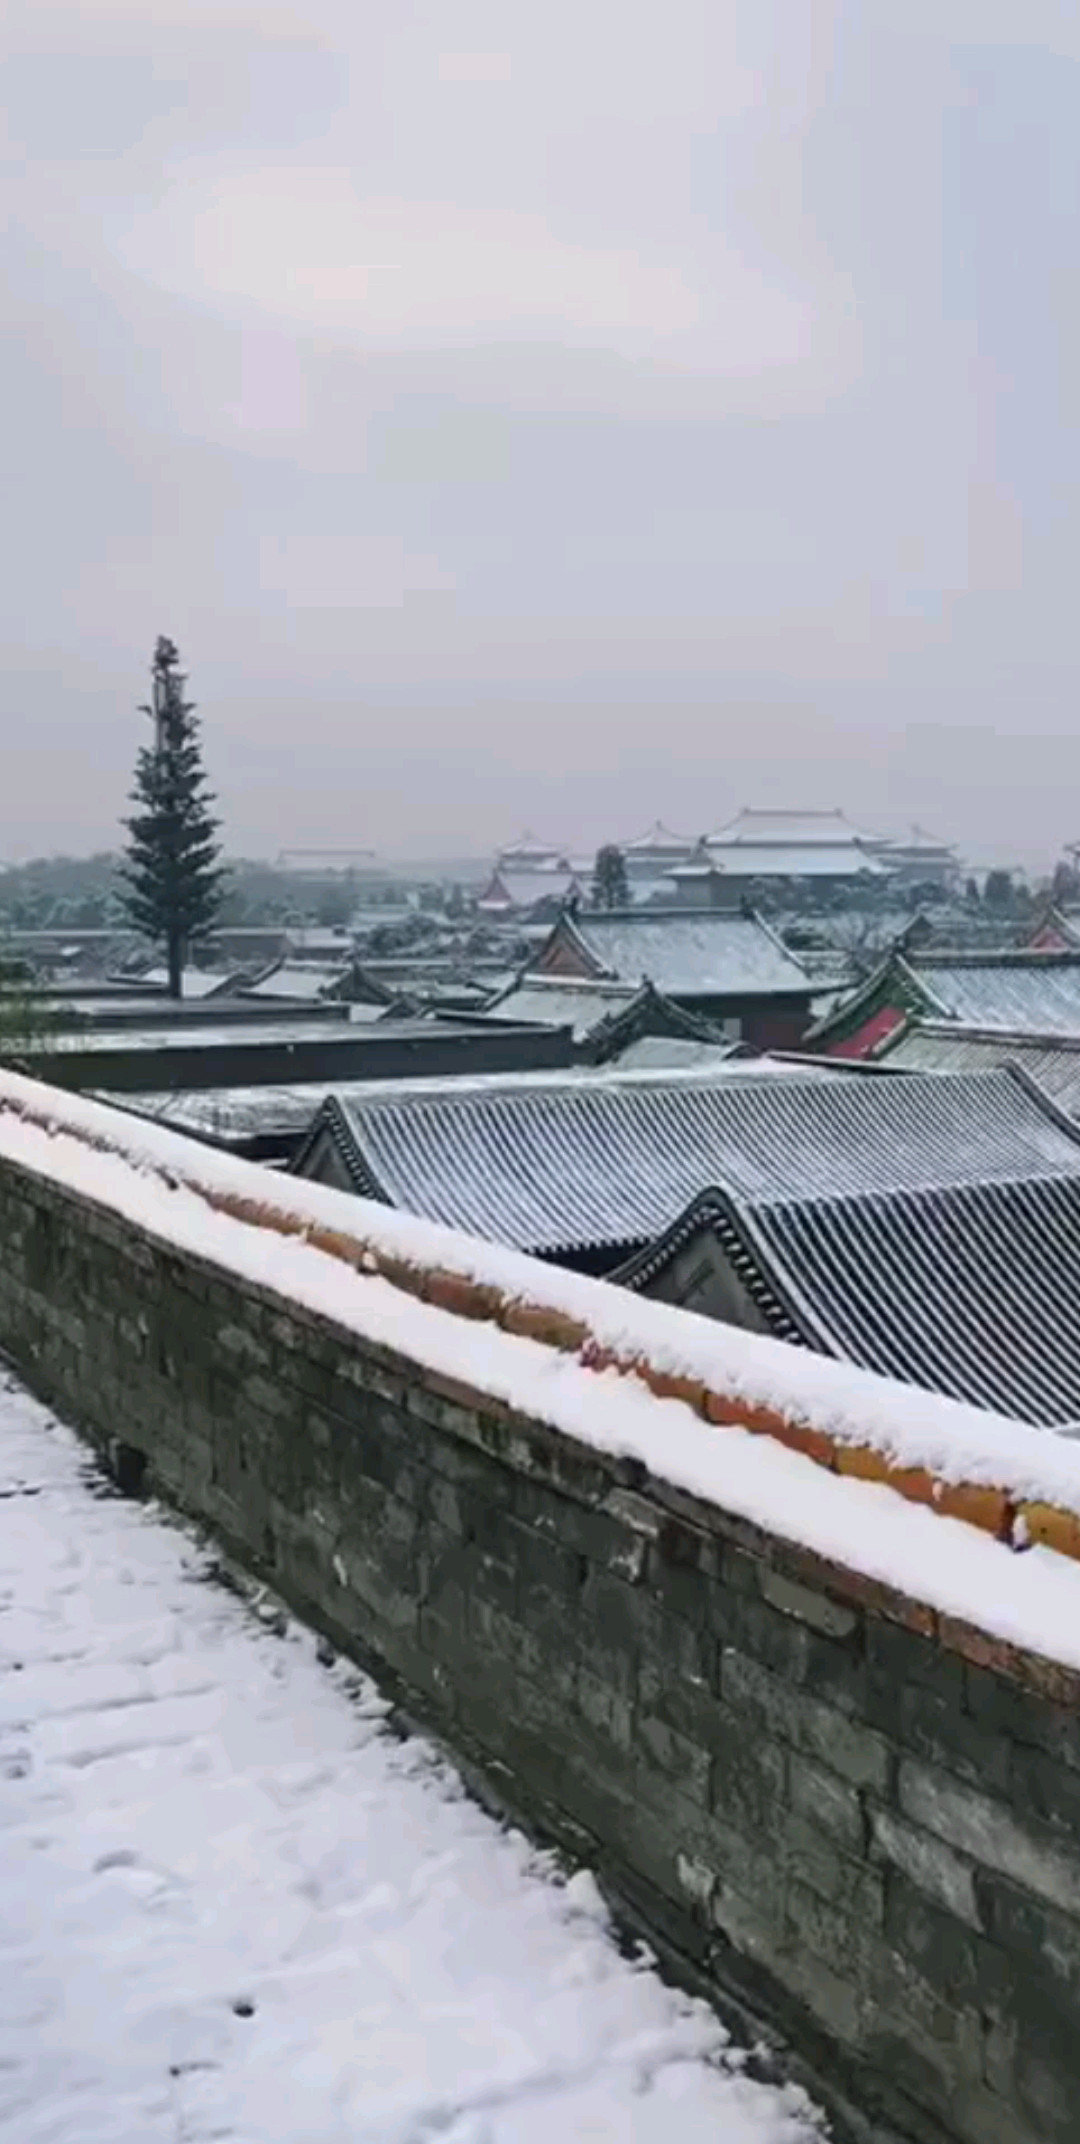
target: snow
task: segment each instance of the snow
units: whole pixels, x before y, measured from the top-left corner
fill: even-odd
[[[0,2132],[24,2144],[453,2144],[549,2144],[554,2135],[601,2144],[683,2144],[808,2144],[821,2133],[801,2091],[755,2082],[710,2010],[664,1986],[644,1951],[631,1960],[617,1947],[591,1874],[563,1878],[552,1861],[478,1809],[447,1762],[426,1742],[394,1736],[375,1686],[346,1665],[320,1666],[312,1637],[265,1601],[262,1616],[215,1583],[204,1552],[159,1513],[99,1493],[75,1438],[4,1378],[0,1383]]]
[[[382,1252],[466,1276],[586,1321],[597,1340],[628,1360],[640,1354],[665,1371],[705,1380],[712,1389],[886,1452],[904,1464],[928,1466],[944,1479],[1006,1485],[1014,1496],[1080,1510],[1080,1451],[1071,1440],[893,1383],[868,1372],[640,1298],[322,1186],[270,1176],[257,1166],[201,1148],[156,1125],[137,1123],[91,1102],[4,1073],[0,1075],[0,1155],[69,1187],[179,1248],[246,1277],[366,1338],[475,1388],[606,1453],[637,1458],[657,1478],[1010,1642],[1080,1669],[1080,1564],[1040,1548],[1016,1554],[978,1530],[908,1503],[888,1489],[829,1474],[768,1438],[713,1427],[682,1402],[658,1400],[638,1379],[584,1367],[575,1356],[442,1311],[291,1236],[243,1222],[208,1205],[199,1190],[262,1201],[308,1225],[340,1230]],[[48,1131],[14,1113],[18,1106],[77,1131]],[[87,1139],[106,1140],[115,1151],[99,1152]]]

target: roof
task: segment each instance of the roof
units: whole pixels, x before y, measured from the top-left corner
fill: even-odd
[[[667,1034],[642,1034],[617,1051],[606,1061],[622,1070],[707,1069],[740,1055],[741,1045],[733,1041],[709,1042]]]
[[[858,1120],[872,1103],[885,1143],[866,1168],[858,1143],[838,1150],[841,1165],[830,1184],[818,1165],[793,1168],[791,1194],[778,1193],[777,1183],[719,1185],[701,1194],[667,1233],[614,1276],[632,1287],[644,1287],[680,1247],[706,1227],[713,1230],[770,1332],[983,1408],[1010,1408],[1026,1421],[1061,1427],[1080,1424],[1080,1341],[1074,1309],[1080,1292],[1080,1142],[1023,1078],[1007,1070],[982,1074],[932,1074],[885,1082],[843,1079],[813,1090],[809,1109],[831,1096]],[[775,1090],[767,1090],[771,1117],[776,1116]],[[919,1119],[928,1133],[920,1158]]]
[[[711,1195],[668,1236],[672,1246],[707,1223],[714,1227],[772,1333],[959,1400],[998,1410],[1007,1406],[1029,1423],[1072,1429],[1080,1422],[1080,1348],[1074,1312],[1080,1285],[1080,1178],[1053,1176],[955,1185],[938,1190],[741,1210]],[[637,1272],[616,1276],[640,1286],[646,1266],[639,1259]]]
[[[661,859],[688,853],[696,846],[696,838],[682,836],[673,832],[657,820],[645,833],[619,845],[627,861]]]
[[[893,859],[947,863],[951,866],[958,863],[958,852],[954,845],[916,825],[911,826],[907,837],[883,838],[878,845],[882,853]]]
[[[711,1186],[742,1202],[786,1202],[1042,1176],[1080,1175],[1080,1144],[1053,1111],[1007,1070],[971,1078],[844,1079],[811,1073],[747,1074],[736,1064],[700,1072],[557,1074],[502,1080],[446,1082],[333,1096],[324,1105],[294,1166],[304,1175],[323,1133],[330,1133],[358,1193],[520,1249],[553,1254],[641,1245],[661,1234]]]
[[[973,1026],[1080,1034],[1080,952],[1025,950],[957,955],[947,952],[913,955],[904,963],[923,996],[925,1012]]]
[[[344,956],[347,960],[352,954],[352,935],[345,926],[313,926],[295,927],[289,926],[285,933],[287,951],[313,956]]]
[[[196,999],[228,993],[235,980],[235,971],[213,972],[189,966],[182,970],[182,992],[185,998]],[[142,984],[166,991],[169,983],[169,970],[162,965],[145,970],[138,979]]]
[[[225,1146],[239,1146],[257,1136],[299,1139],[328,1093],[340,1090],[341,1083],[321,1082],[288,1087],[260,1086],[122,1094],[98,1093],[96,1098],[114,1107],[170,1126],[174,1129]]]
[[[322,966],[312,962],[283,962],[246,988],[244,995],[261,998],[318,999],[330,995],[348,981],[351,971],[351,963]]]
[[[875,1061],[901,1071],[986,1071],[1009,1063],[1020,1067],[1054,1103],[1072,1117],[1080,1119],[1080,1036],[1059,1036],[966,1027],[950,1022],[911,1021],[886,1044]]]
[[[799,961],[759,917],[722,911],[675,909],[596,912],[561,917],[535,965],[538,971],[562,950],[581,961],[582,973],[638,981],[648,978],[666,997],[745,997],[810,994],[810,980]]]
[[[517,1024],[531,1022],[558,1027],[569,1026],[579,1042],[612,1013],[632,1004],[639,994],[637,983],[554,977],[526,974],[514,979],[508,990],[488,1003],[487,1012]]]
[[[500,864],[496,869],[488,885],[476,902],[479,910],[531,909],[544,901],[563,900],[579,885],[575,874],[569,867],[541,866],[535,869],[507,868]]]
[[[840,810],[775,810],[744,807],[736,817],[707,838],[707,847],[743,845],[804,849],[825,846],[836,848],[862,844],[873,847],[876,838],[854,827]]]
[[[512,869],[522,865],[530,866],[542,866],[546,864],[558,864],[562,859],[564,852],[556,846],[539,841],[531,833],[526,832],[514,842],[501,848],[496,856],[496,868],[500,869],[505,865]]]
[[[854,843],[787,845],[769,842],[756,846],[748,840],[740,840],[725,847],[715,836],[708,846],[708,863],[675,867],[667,876],[678,878],[710,870],[728,877],[831,878],[863,876],[876,879],[887,875],[887,866],[875,856]]]

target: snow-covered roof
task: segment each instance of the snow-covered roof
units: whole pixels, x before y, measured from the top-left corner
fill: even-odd
[[[213,972],[193,967],[185,967],[182,972],[182,994],[185,999],[201,999],[229,993],[236,971]],[[168,990],[169,972],[166,966],[155,966],[144,972],[138,979],[140,983],[164,990]]]
[[[529,911],[544,901],[558,901],[567,898],[578,886],[576,875],[569,867],[556,865],[508,869],[500,865],[477,902],[479,912],[497,914],[517,910]]]
[[[555,1075],[542,1080],[430,1085],[409,1095],[383,1088],[328,1099],[295,1166],[303,1175],[329,1135],[360,1194],[520,1249],[551,1254],[642,1244],[669,1228],[685,1208],[712,1185],[743,1201],[781,1204],[1040,1177],[1080,1177],[1080,1142],[1008,1071],[967,1078],[861,1079],[791,1074],[741,1076],[737,1064],[696,1073],[659,1073],[630,1080],[598,1073],[587,1081]]]
[[[880,1061],[903,1071],[987,1071],[1010,1063],[1019,1066],[1056,1105],[1080,1120],[1080,1035],[1041,1035],[1028,1032],[967,1027],[951,1022],[915,1021],[906,1025],[879,1053]]]
[[[286,932],[286,946],[288,951],[313,957],[324,956],[341,956],[348,958],[352,948],[351,932],[343,926],[306,926],[302,927],[289,927]]]
[[[707,1070],[732,1059],[741,1047],[736,1043],[712,1043],[681,1036],[643,1034],[616,1052],[608,1062],[621,1070],[650,1071],[675,1069],[682,1070],[696,1069]]]
[[[712,848],[744,845],[773,846],[798,850],[823,846],[835,848],[856,845],[874,846],[875,838],[851,824],[841,810],[772,810],[746,807],[732,820],[707,837],[707,847]]]
[[[706,1225],[715,1233],[771,1332],[949,1397],[994,1410],[1014,1409],[1030,1422],[1075,1431],[1080,1423],[1080,1342],[1075,1311],[1080,1289],[1080,1175],[1052,1170],[1016,1177],[1006,1173],[931,1188],[782,1202],[706,1194],[647,1255],[619,1277],[636,1287]],[[878,1095],[905,1087],[907,1081],[843,1083]],[[966,1083],[963,1075],[931,1075],[943,1087]]]
[[[658,990],[670,997],[746,997],[809,993],[810,981],[800,963],[759,917],[718,911],[676,909],[592,912],[561,918],[536,967],[542,969],[545,956],[561,938],[587,971],[632,982],[648,978]]]
[[[791,1168],[791,1192],[746,1170],[703,1192],[662,1236],[628,1262],[615,1277],[634,1288],[646,1286],[702,1229],[714,1232],[768,1331],[976,1406],[1015,1411],[1028,1421],[1073,1430],[1080,1422],[1080,1338],[1075,1313],[1080,1291],[1080,1139],[1021,1075],[998,1072],[917,1074],[896,1080],[843,1079],[814,1091],[808,1113],[833,1099],[850,1128],[825,1170],[821,1148]],[[888,1146],[867,1163],[860,1140],[873,1117]],[[926,1095],[935,1080],[944,1106]],[[768,1116],[783,1112],[770,1092]],[[1011,1098],[999,1083],[1013,1079]],[[912,1117],[909,1089],[918,1089]]]
[[[97,1099],[194,1137],[218,1140],[224,1145],[241,1144],[255,1136],[300,1137],[329,1093],[340,1090],[340,1082],[280,1087],[256,1087],[147,1092],[114,1096],[101,1092]]]
[[[1026,951],[956,955],[910,954],[905,964],[925,998],[928,1010],[968,1026],[1025,1029],[1034,1033],[1080,1033],[1080,953]]]
[[[318,1019],[314,1010],[300,1009],[292,1020],[283,1006],[281,1021],[262,1015],[248,1022],[238,1019],[226,1024],[181,1023],[175,1026],[88,1029],[72,1033],[46,1034],[39,1046],[46,1055],[72,1053],[199,1051],[267,1045],[313,1043],[339,1045],[350,1041],[349,1008],[341,1007],[341,1016]]]
[[[668,876],[676,878],[712,870],[726,877],[803,879],[864,877],[879,879],[887,875],[887,868],[877,856],[851,842],[832,844],[785,844],[763,841],[759,846],[747,839],[725,845],[714,839],[708,844],[708,863],[676,866]]]
[[[562,860],[564,852],[556,846],[539,841],[527,831],[518,840],[503,847],[497,852],[496,865],[500,870],[504,865],[510,869],[542,867],[556,865]]]
[[[308,999],[315,1000],[329,996],[347,981],[350,971],[350,963],[326,966],[311,962],[283,962],[250,986],[244,995],[262,998]]]
[[[939,861],[952,864],[958,861],[958,853],[954,846],[914,824],[906,837],[883,837],[874,844],[879,850],[889,856],[916,862],[924,857],[927,862]]]
[[[515,981],[503,995],[489,1002],[487,1010],[502,1020],[518,1023],[539,1023],[556,1027],[572,1027],[576,1040],[581,1040],[613,1012],[631,1004],[638,995],[638,983],[554,977],[526,974]]]
[[[644,864],[690,853],[696,844],[696,837],[687,837],[675,833],[657,820],[645,833],[619,845],[629,865],[639,861]]]

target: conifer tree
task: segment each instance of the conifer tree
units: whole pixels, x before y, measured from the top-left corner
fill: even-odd
[[[153,742],[139,750],[131,799],[136,809],[124,822],[130,836],[122,871],[124,908],[131,925],[166,952],[169,994],[182,997],[183,971],[192,949],[211,932],[220,905],[225,874],[219,865],[218,821],[213,814],[214,799],[207,783],[194,704],[185,699],[186,676],[180,671],[178,650],[169,639],[158,637],[152,669],[152,702],[140,708],[154,726]]]
[[[593,898],[596,908],[612,910],[624,908],[630,904],[625,860],[622,852],[617,846],[609,844],[598,849],[594,865]]]

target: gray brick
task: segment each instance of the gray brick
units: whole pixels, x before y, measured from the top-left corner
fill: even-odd
[[[712,1600],[719,1590],[702,1569],[693,1564],[676,1561],[669,1552],[661,1535],[660,1541],[648,1543],[645,1576],[645,1582],[651,1595],[667,1613],[686,1621],[696,1628],[704,1628],[708,1623]]]
[[[889,1942],[906,1957],[924,1981],[954,2006],[1000,2015],[1007,2008],[1013,1976],[1005,1950],[933,1903],[899,1871],[892,1870],[886,1887],[885,1930]]]
[[[670,1660],[650,1651],[641,1657],[637,1678],[637,1699],[641,1710],[658,1718],[707,1749],[716,1750],[732,1733],[734,1722],[715,1693],[707,1670],[711,1663],[711,1649],[715,1642],[707,1634],[682,1625],[685,1632],[686,1660],[682,1672],[673,1673]]]
[[[858,1857],[864,1853],[868,1836],[865,1810],[858,1790],[826,1768],[801,1753],[792,1757],[790,1769],[790,1797],[793,1810],[831,1838],[848,1854]]]
[[[633,1740],[639,1763],[653,1766],[679,1785],[680,1792],[708,1806],[713,1760],[710,1752],[677,1732],[652,1714],[637,1714]]]
[[[842,1640],[851,1637],[858,1627],[857,1611],[762,1564],[760,1568],[760,1591],[767,1602],[782,1613],[808,1625],[821,1635]]]
[[[543,1483],[518,1477],[515,1482],[514,1516],[526,1527],[566,1548],[583,1555],[600,1569],[611,1570],[629,1582],[639,1583],[646,1572],[647,1537],[640,1527],[631,1524],[609,1497],[603,1509],[584,1507],[566,1495],[560,1495]]]
[[[979,1872],[976,1882],[981,1916],[990,1936],[1016,1959],[1018,1974],[1056,1985],[1062,1996],[1080,2006],[1080,1923],[1001,1877]]]
[[[575,1680],[575,1705],[589,1726],[597,1730],[627,1754],[640,1740],[630,1702],[607,1684],[594,1676],[585,1668],[579,1668]]]
[[[951,1699],[918,1684],[910,1684],[899,1691],[896,1730],[899,1738],[909,1749],[972,1784],[1007,1794],[1011,1777],[1010,1746],[1005,1738],[978,1724]]]
[[[725,1825],[734,1825],[737,1830],[767,1839],[777,1834],[778,1811],[786,1796],[789,1752],[784,1745],[763,1735],[749,1737],[733,1732],[714,1756],[712,1792],[714,1810]]]
[[[903,1760],[899,1773],[900,1806],[911,1820],[992,1870],[1007,1876],[1048,1901],[1080,1914],[1080,1856],[1068,1853],[1058,1841],[1028,1825],[1022,1826],[1012,1810],[941,1773],[911,1760]]]
[[[976,1894],[976,1866],[930,1833],[904,1821],[889,1810],[872,1808],[869,1814],[874,1857],[900,1870],[929,1898],[972,1927],[979,1928],[982,1924]]]
[[[1009,1761],[1008,1786],[1009,1796],[1022,1818],[1034,1817],[1074,1839],[1080,1838],[1080,1773],[1042,1752],[1008,1744],[1001,1740],[998,1747]]]
[[[853,1784],[885,1792],[892,1768],[886,1739],[811,1695],[791,1687],[733,1649],[724,1648],[721,1659],[721,1689],[726,1703],[756,1719],[768,1733],[820,1759],[829,1768]]]
[[[959,1709],[963,1706],[965,1695],[965,1665],[959,1656],[946,1650],[936,1641],[882,1618],[868,1617],[866,1629],[866,1654],[872,1685],[899,1691],[914,1683],[927,1687]]]
[[[864,2027],[865,1997],[863,1987],[849,1972],[833,1970],[821,1959],[800,1946],[778,1949],[770,1961],[771,1971],[780,1984],[796,1998],[820,2027],[842,2046],[854,2048],[861,2044]]]
[[[1080,1713],[1045,1700],[1033,1692],[991,1672],[968,1664],[965,1669],[966,1705],[974,1719],[995,1734],[1031,1748],[1041,1749],[1065,1764],[1080,1771]]]
[[[863,1973],[877,1937],[877,1929],[844,1905],[823,1900],[817,1890],[794,1877],[787,1883],[785,1898],[786,1932],[793,1946],[826,1963],[835,1973],[848,1977]]]
[[[783,1817],[781,1837],[783,1862],[786,1870],[814,1890],[825,1900],[859,1916],[865,1921],[883,1929],[886,1871],[844,1854],[829,1838],[802,1817],[792,1812]]]

